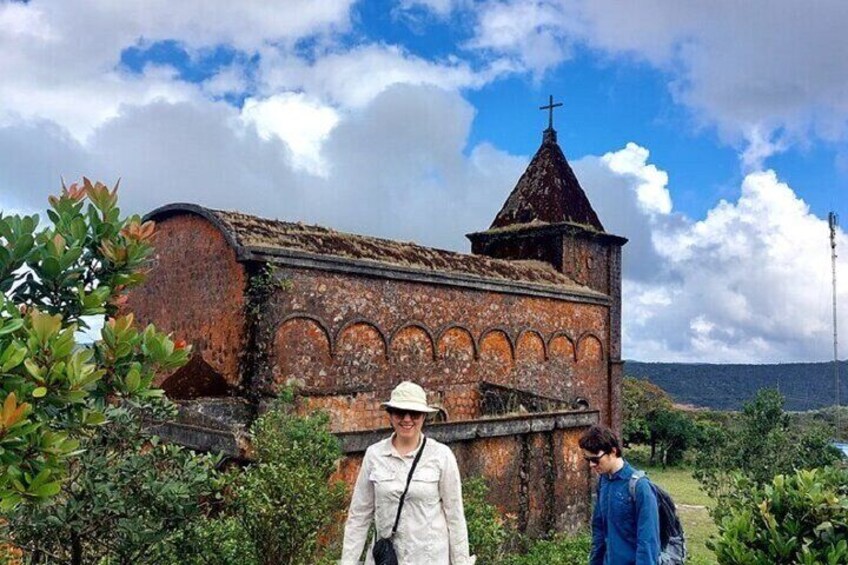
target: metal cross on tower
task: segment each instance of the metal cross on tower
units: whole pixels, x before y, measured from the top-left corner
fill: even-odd
[[[563,106],[563,103],[554,103],[552,94],[549,97],[549,105],[539,107],[540,110],[549,110],[549,122],[548,129],[553,130],[552,124],[553,114],[553,110],[554,108]]]

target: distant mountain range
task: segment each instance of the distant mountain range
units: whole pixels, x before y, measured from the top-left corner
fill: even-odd
[[[666,390],[678,403],[724,410],[740,409],[743,403],[751,399],[760,388],[777,388],[785,397],[787,410],[798,411],[815,409],[833,405],[835,392],[834,363],[802,363],[759,365],[717,364],[650,363],[626,360],[624,372],[628,376],[646,379]],[[839,361],[841,405],[848,405],[848,361]]]

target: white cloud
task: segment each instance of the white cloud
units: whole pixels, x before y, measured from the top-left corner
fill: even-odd
[[[399,0],[399,8],[402,10],[409,10],[418,7],[423,7],[441,17],[447,17],[455,8],[458,0]]]
[[[467,63],[454,58],[443,61],[434,62],[407,53],[403,48],[394,45],[366,44],[342,51],[331,51],[311,62],[285,51],[270,48],[263,51],[260,69],[260,89],[277,93],[281,90],[304,90],[338,105],[350,108],[362,108],[383,91],[397,84],[428,85],[450,90],[479,87],[510,70],[509,64],[497,60],[481,71],[475,70]]]
[[[500,56],[506,56],[519,62],[521,66],[534,72],[537,76],[571,56],[571,50],[567,30],[563,23],[563,13],[558,3],[543,0],[526,2],[488,2],[479,9],[474,38],[467,43],[469,48],[486,50]]]
[[[513,157],[485,143],[468,149],[467,141],[474,110],[460,95],[432,87],[399,85],[388,89],[363,108],[340,115],[338,124],[328,133],[320,154],[328,165],[322,178],[296,166],[297,155],[276,134],[263,137],[252,123],[246,123],[238,110],[222,102],[155,103],[129,108],[97,129],[84,146],[55,126],[0,128],[0,172],[6,177],[0,187],[0,202],[41,209],[48,195],[56,191],[60,174],[71,180],[83,174],[111,183],[122,177],[122,205],[127,211],[144,212],[168,202],[187,201],[289,220],[315,222],[345,230],[415,241],[429,245],[468,250],[464,233],[486,228],[527,163],[526,157]]]
[[[99,126],[119,115],[123,107],[144,105],[156,100],[171,102],[196,101],[204,96],[198,87],[176,80],[174,69],[149,67],[140,75],[119,71],[122,51],[133,46],[145,47],[162,40],[176,40],[191,52],[224,44],[251,54],[269,42],[277,46],[291,46],[300,38],[347,29],[351,0],[328,1],[294,0],[282,7],[260,1],[232,2],[194,0],[176,3],[164,0],[119,2],[34,0],[28,4],[0,2],[0,77],[0,126],[21,117],[28,119],[48,119],[66,128],[79,140],[84,141]],[[213,81],[208,84],[213,89],[223,87]]]
[[[628,302],[637,312],[627,329],[628,349],[633,352],[651,350],[668,360],[697,361],[766,362],[818,359],[828,358],[830,331],[830,263],[827,222],[810,213],[807,205],[771,171],[748,174],[741,186],[741,197],[735,202],[720,201],[701,221],[680,225],[673,229],[655,225],[654,242],[670,276],[657,285],[625,285]],[[840,301],[848,297],[848,283],[840,283]],[[848,244],[848,238],[839,231],[839,247]],[[659,291],[663,297],[672,297],[665,305],[655,299]],[[848,262],[840,260],[841,269],[848,266]]]
[[[246,122],[254,125],[262,138],[267,140],[272,136],[276,136],[287,144],[291,151],[295,168],[326,176],[326,164],[321,156],[321,146],[340,119],[334,108],[321,105],[302,93],[282,93],[260,100],[252,98],[245,100],[241,113],[242,117]]]
[[[593,206],[607,231],[627,237],[629,241],[623,260],[625,272],[629,278],[640,281],[653,280],[663,276],[662,263],[653,243],[653,235],[657,226],[675,221],[673,217],[668,216],[670,200],[668,193],[666,173],[647,163],[648,150],[634,143],[628,143],[625,148],[600,157],[588,156],[572,162],[573,168]]]
[[[669,75],[669,87],[677,100],[690,108],[698,122],[716,126],[723,137],[745,149],[745,165],[751,168],[773,153],[812,134],[826,140],[844,142],[848,127],[848,58],[839,55],[844,49],[844,31],[848,25],[848,3],[837,0],[826,0],[812,4],[788,0],[752,1],[742,2],[703,0],[684,2],[673,0],[653,0],[649,2],[622,2],[618,0],[490,0],[464,13],[475,20],[475,36],[467,46],[493,52],[513,61],[537,76],[569,59],[573,45],[581,45],[615,58],[643,60]]]
[[[633,175],[637,184],[635,189],[638,200],[643,210],[650,213],[667,214],[672,211],[672,203],[670,194],[667,187],[668,181],[668,174],[658,169],[653,165],[648,165],[647,160],[650,154],[648,150],[631,142],[621,151],[605,154],[602,159],[607,164],[611,171],[621,175]]]

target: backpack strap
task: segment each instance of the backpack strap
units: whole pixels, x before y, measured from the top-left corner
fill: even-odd
[[[635,470],[631,476],[629,480],[629,491],[631,500],[635,502],[636,498],[636,493],[635,491],[637,482],[642,478],[646,477],[646,473],[641,470]]]

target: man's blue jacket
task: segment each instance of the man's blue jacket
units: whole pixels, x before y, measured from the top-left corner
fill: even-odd
[[[601,474],[598,497],[593,513],[592,526],[593,543],[590,558],[590,565],[656,565],[660,552],[658,507],[656,496],[647,479],[640,479],[636,484],[634,501],[629,493],[629,480],[634,471],[633,467],[625,461],[624,466],[617,472],[611,475]]]

